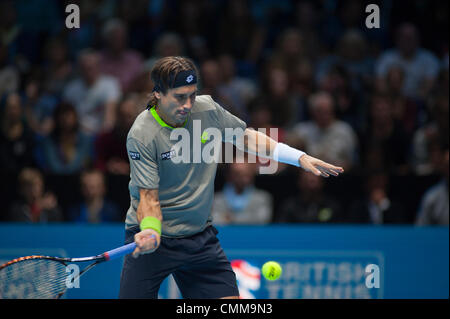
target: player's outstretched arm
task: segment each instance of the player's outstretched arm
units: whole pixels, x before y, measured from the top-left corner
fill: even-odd
[[[277,142],[265,134],[250,128],[247,128],[242,136],[243,140],[241,143],[237,142],[235,146],[244,151],[265,158],[269,158],[284,163],[300,167],[318,176],[329,177],[330,175],[337,176],[345,170],[341,167],[335,166],[313,157],[303,152],[293,148],[285,144]]]
[[[140,225],[141,231],[135,235],[135,242],[137,247],[133,253],[133,257],[137,257],[141,254],[151,253],[157,249],[160,243],[161,229],[162,216],[159,199],[158,189],[139,189],[140,197],[140,201],[136,213],[138,221]]]

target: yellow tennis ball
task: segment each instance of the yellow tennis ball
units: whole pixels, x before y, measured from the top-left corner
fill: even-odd
[[[262,267],[262,273],[265,278],[269,280],[276,280],[280,277],[282,273],[282,269],[279,263],[278,263],[274,261],[267,261]]]

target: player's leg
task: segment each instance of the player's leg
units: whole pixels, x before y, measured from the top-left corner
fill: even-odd
[[[217,230],[213,227],[208,227],[204,232],[185,240],[184,245],[188,251],[186,262],[172,274],[173,276],[183,297],[183,298],[196,299],[212,298],[216,299],[221,298],[239,298],[239,293],[235,274],[216,236]]]
[[[130,255],[125,257],[125,259],[121,275],[119,297],[121,299],[157,299],[160,286],[162,282],[170,273],[165,274],[163,273],[155,273],[151,270],[152,264],[150,255],[141,255],[136,259]]]
[[[176,265],[171,261],[166,259],[165,248],[162,243],[154,253],[141,255],[137,258],[135,258],[130,254],[125,257],[121,275],[119,298],[124,299],[154,299],[158,298],[158,292],[161,284],[168,275],[176,269]],[[126,235],[126,243],[132,242],[134,239],[134,234],[140,230],[136,227],[135,229],[127,230]]]

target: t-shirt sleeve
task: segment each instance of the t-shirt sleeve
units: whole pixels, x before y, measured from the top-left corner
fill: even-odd
[[[158,166],[155,154],[156,154],[156,150],[150,146],[147,147],[137,140],[133,138],[128,138],[126,146],[127,146],[127,151],[130,164],[130,173],[131,181],[136,187],[147,189],[157,189],[159,186],[159,175]]]
[[[234,143],[234,137],[239,137],[238,133],[243,133],[247,127],[246,123],[242,120],[229,112],[222,107],[214,101],[213,102],[215,106],[218,122],[218,129],[222,132],[223,142],[227,142]],[[238,129],[242,129],[242,131]]]

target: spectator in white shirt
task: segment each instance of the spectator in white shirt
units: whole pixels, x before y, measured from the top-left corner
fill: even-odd
[[[272,195],[263,190],[256,188],[254,184],[254,180],[256,173],[256,168],[255,164],[234,162],[229,165],[227,173],[227,180],[222,191],[215,194],[213,204],[212,212],[215,224],[225,225],[226,224],[265,224],[270,223],[272,219],[273,201]]]
[[[405,23],[400,26],[397,31],[395,40],[396,44],[396,48],[388,50],[380,56],[376,64],[376,84],[381,93],[385,88],[385,79],[390,69],[395,66],[400,66],[404,71],[406,76],[403,87],[403,92],[407,97],[416,98],[426,98],[436,79],[440,68],[440,63],[437,57],[429,51],[420,47],[419,36],[418,31],[415,26],[409,23]]]
[[[295,126],[292,133],[302,140],[305,146],[305,151],[311,156],[323,158],[327,161],[332,162],[347,169],[351,168],[355,161],[357,146],[357,137],[351,126],[343,121],[336,119],[335,114],[335,103],[331,95],[325,92],[320,92],[311,96],[309,103],[310,113],[313,121],[301,122]]]
[[[124,92],[128,92],[132,89],[132,85],[143,66],[143,59],[140,53],[128,47],[128,38],[127,29],[124,23],[118,19],[113,19],[108,21],[103,28],[103,38],[105,46],[101,54],[100,68],[103,73],[117,78],[121,86],[121,90]]]
[[[111,129],[115,124],[116,105],[121,95],[121,91],[119,83],[114,77],[102,75],[99,66],[100,58],[99,54],[89,49],[79,54],[78,63],[81,75],[68,84],[63,93],[63,100],[75,106],[79,116],[82,130],[87,133],[94,134]]]

